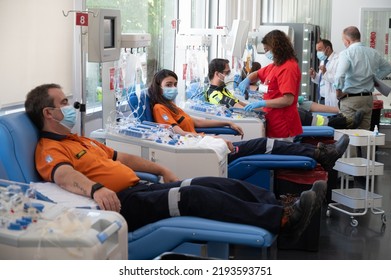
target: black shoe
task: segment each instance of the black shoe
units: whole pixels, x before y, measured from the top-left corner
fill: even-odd
[[[325,199],[327,190],[327,182],[323,180],[319,180],[319,181],[314,182],[312,187],[311,190],[312,191],[316,194],[316,199],[315,204],[313,210],[315,212],[321,207]]]
[[[328,117],[328,123],[327,125],[336,129],[345,129],[352,125],[353,121],[348,122],[350,121],[342,114],[336,114],[336,115]]]
[[[300,237],[309,224],[311,219],[314,212],[313,210],[316,203],[316,195],[314,191],[309,190],[302,192],[299,200],[298,200],[291,206],[284,208],[284,217],[282,218],[286,220],[284,225],[281,229],[280,236],[284,238],[289,238],[292,242],[296,242]]]
[[[345,152],[349,144],[349,136],[344,134],[336,143],[332,144],[325,144],[321,142],[318,143],[314,158],[317,162],[319,162],[326,171],[330,171],[334,167],[335,163]]]

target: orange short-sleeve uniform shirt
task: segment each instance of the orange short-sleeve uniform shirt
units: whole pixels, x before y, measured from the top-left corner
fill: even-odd
[[[161,104],[156,104],[153,108],[153,116],[155,120],[157,123],[166,124],[173,126],[177,125],[184,131],[192,133],[196,133],[195,129],[195,125],[194,122],[190,116],[181,109],[182,108],[177,107],[178,111],[178,114],[174,114],[170,109],[165,106]]]
[[[35,160],[37,171],[45,181],[52,181],[56,170],[60,166],[66,164],[70,165],[76,170],[82,173],[91,180],[102,184],[113,191],[118,192],[126,188],[131,187],[138,183],[139,179],[133,170],[120,162],[116,160],[117,152],[101,143],[95,140],[85,137],[79,136],[75,134],[63,135],[54,134],[54,133],[43,132],[36,148],[35,155]]]

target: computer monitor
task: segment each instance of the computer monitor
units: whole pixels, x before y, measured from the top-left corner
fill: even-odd
[[[89,14],[88,37],[88,62],[106,62],[118,60],[120,56],[121,44],[121,19],[120,10],[108,9],[92,9],[92,13]]]
[[[245,48],[248,36],[249,30],[249,23],[248,21],[240,20],[234,20],[232,25],[232,29],[231,32],[232,38],[231,53],[233,57],[242,58]]]

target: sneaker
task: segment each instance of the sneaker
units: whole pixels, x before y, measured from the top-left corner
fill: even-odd
[[[316,201],[316,195],[314,191],[309,190],[301,193],[300,199],[296,201],[293,205],[284,208],[284,213],[282,219],[282,225],[280,233],[280,236],[284,238],[289,238],[293,242],[298,240],[310,222],[311,219],[314,212],[313,209],[315,205]]]
[[[344,134],[336,143],[332,144],[325,144],[321,142],[319,142],[315,151],[314,159],[321,164],[321,166],[325,169],[323,170],[330,171],[334,167],[335,163],[345,152],[348,146],[350,141],[349,136]]]

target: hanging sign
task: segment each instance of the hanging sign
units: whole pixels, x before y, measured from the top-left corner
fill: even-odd
[[[109,85],[110,91],[113,91],[115,88],[115,68],[113,67],[109,69]]]
[[[177,20],[175,19],[171,21],[171,27],[172,29],[176,29],[177,27]]]
[[[76,15],[76,25],[81,26],[88,26],[88,13],[77,12]]]
[[[376,47],[376,32],[371,32],[370,35],[370,47],[375,49]]]

